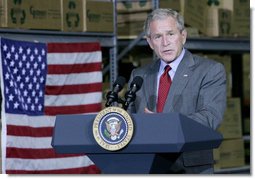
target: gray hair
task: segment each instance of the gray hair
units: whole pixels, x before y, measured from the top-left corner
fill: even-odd
[[[177,27],[180,31],[180,32],[184,30],[185,28],[184,24],[184,20],[182,16],[176,11],[171,9],[167,9],[159,8],[154,10],[148,15],[148,16],[144,24],[144,31],[146,36],[149,37],[150,35],[150,29],[149,27],[151,22],[155,20],[157,20],[164,19],[168,17],[172,17],[176,20],[177,26]]]

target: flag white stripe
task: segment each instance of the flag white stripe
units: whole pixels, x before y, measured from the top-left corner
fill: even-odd
[[[72,94],[64,95],[45,95],[45,106],[64,106],[81,105],[85,105],[89,104],[100,103],[102,100],[102,93],[100,92],[92,92],[94,93],[76,94],[70,95]]]
[[[47,170],[66,169],[84,167],[89,166],[95,164],[86,156],[81,156],[77,157],[60,158],[46,159],[23,159],[11,158],[7,159],[7,163],[8,165],[6,167],[7,170],[32,170],[34,169]],[[44,165],[47,163],[49,165]]]
[[[46,85],[53,86],[73,85],[85,84],[96,83],[102,82],[102,72],[100,71],[101,72],[97,71],[99,72],[90,72],[77,74],[59,75],[60,74],[56,75],[48,74],[47,76]]]
[[[79,53],[48,53],[48,59],[47,63],[50,65],[57,64],[57,65],[62,64],[81,64],[94,63],[101,62],[102,56],[101,51],[95,51],[97,52]]]
[[[6,113],[6,116],[8,116],[7,125],[25,126],[37,128],[35,127],[52,127],[56,124],[55,123],[56,116],[32,116],[22,115],[10,114]],[[98,113],[94,112],[90,112],[92,113],[74,114],[75,115],[83,115],[92,114],[96,115]]]
[[[55,120],[56,116],[32,116],[24,115],[10,114],[6,113],[7,119],[8,119],[7,122],[8,125],[27,126],[34,127],[51,127],[55,125]]]
[[[51,145],[52,137],[36,137],[18,136],[14,136],[8,135],[7,142],[7,147],[25,148],[42,149],[48,149],[53,147]]]

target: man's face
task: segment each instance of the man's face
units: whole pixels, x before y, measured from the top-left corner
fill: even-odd
[[[159,58],[163,59],[166,63],[169,63],[174,60],[179,56],[186,41],[187,32],[184,29],[181,33],[180,31],[177,27],[177,24],[175,19],[171,17],[167,17],[166,19],[159,20],[155,20],[150,23],[150,37],[147,37],[147,40],[150,46],[155,52]]]

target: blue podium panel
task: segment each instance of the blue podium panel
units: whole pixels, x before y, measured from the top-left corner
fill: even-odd
[[[129,173],[130,174],[143,174],[150,173],[151,167],[153,163],[155,155],[156,154],[120,154],[116,153],[114,154],[106,154],[108,155],[102,154],[88,154],[88,157],[101,169],[102,173],[109,174],[125,174]]]
[[[52,141],[52,145],[57,153],[76,153],[85,154],[101,169],[103,173],[125,174],[154,173],[163,173],[168,169],[169,165],[166,157],[162,157],[162,156],[180,152],[211,149],[219,147],[222,140],[222,135],[210,128],[206,127],[201,124],[178,113],[161,113],[157,114],[133,114],[131,115],[134,125],[134,131],[133,136],[129,144],[123,149],[116,151],[108,151],[99,146],[94,138],[92,128],[96,114],[82,115],[65,115],[57,116]]]
[[[191,119],[177,113],[166,114],[162,113],[160,114],[133,114],[132,118],[134,122],[134,133],[131,141],[128,146],[117,152],[120,153],[161,153],[178,152],[209,149],[216,148],[220,145],[222,139],[221,135],[213,130],[198,123]],[[57,116],[53,136],[52,145],[57,152],[62,153],[97,153],[113,153],[100,147],[96,142],[93,136],[92,125],[96,115],[91,114],[89,115],[67,115]]]

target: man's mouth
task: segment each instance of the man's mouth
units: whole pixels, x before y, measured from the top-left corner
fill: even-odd
[[[164,50],[163,53],[171,53],[173,51],[169,49],[170,50]]]

